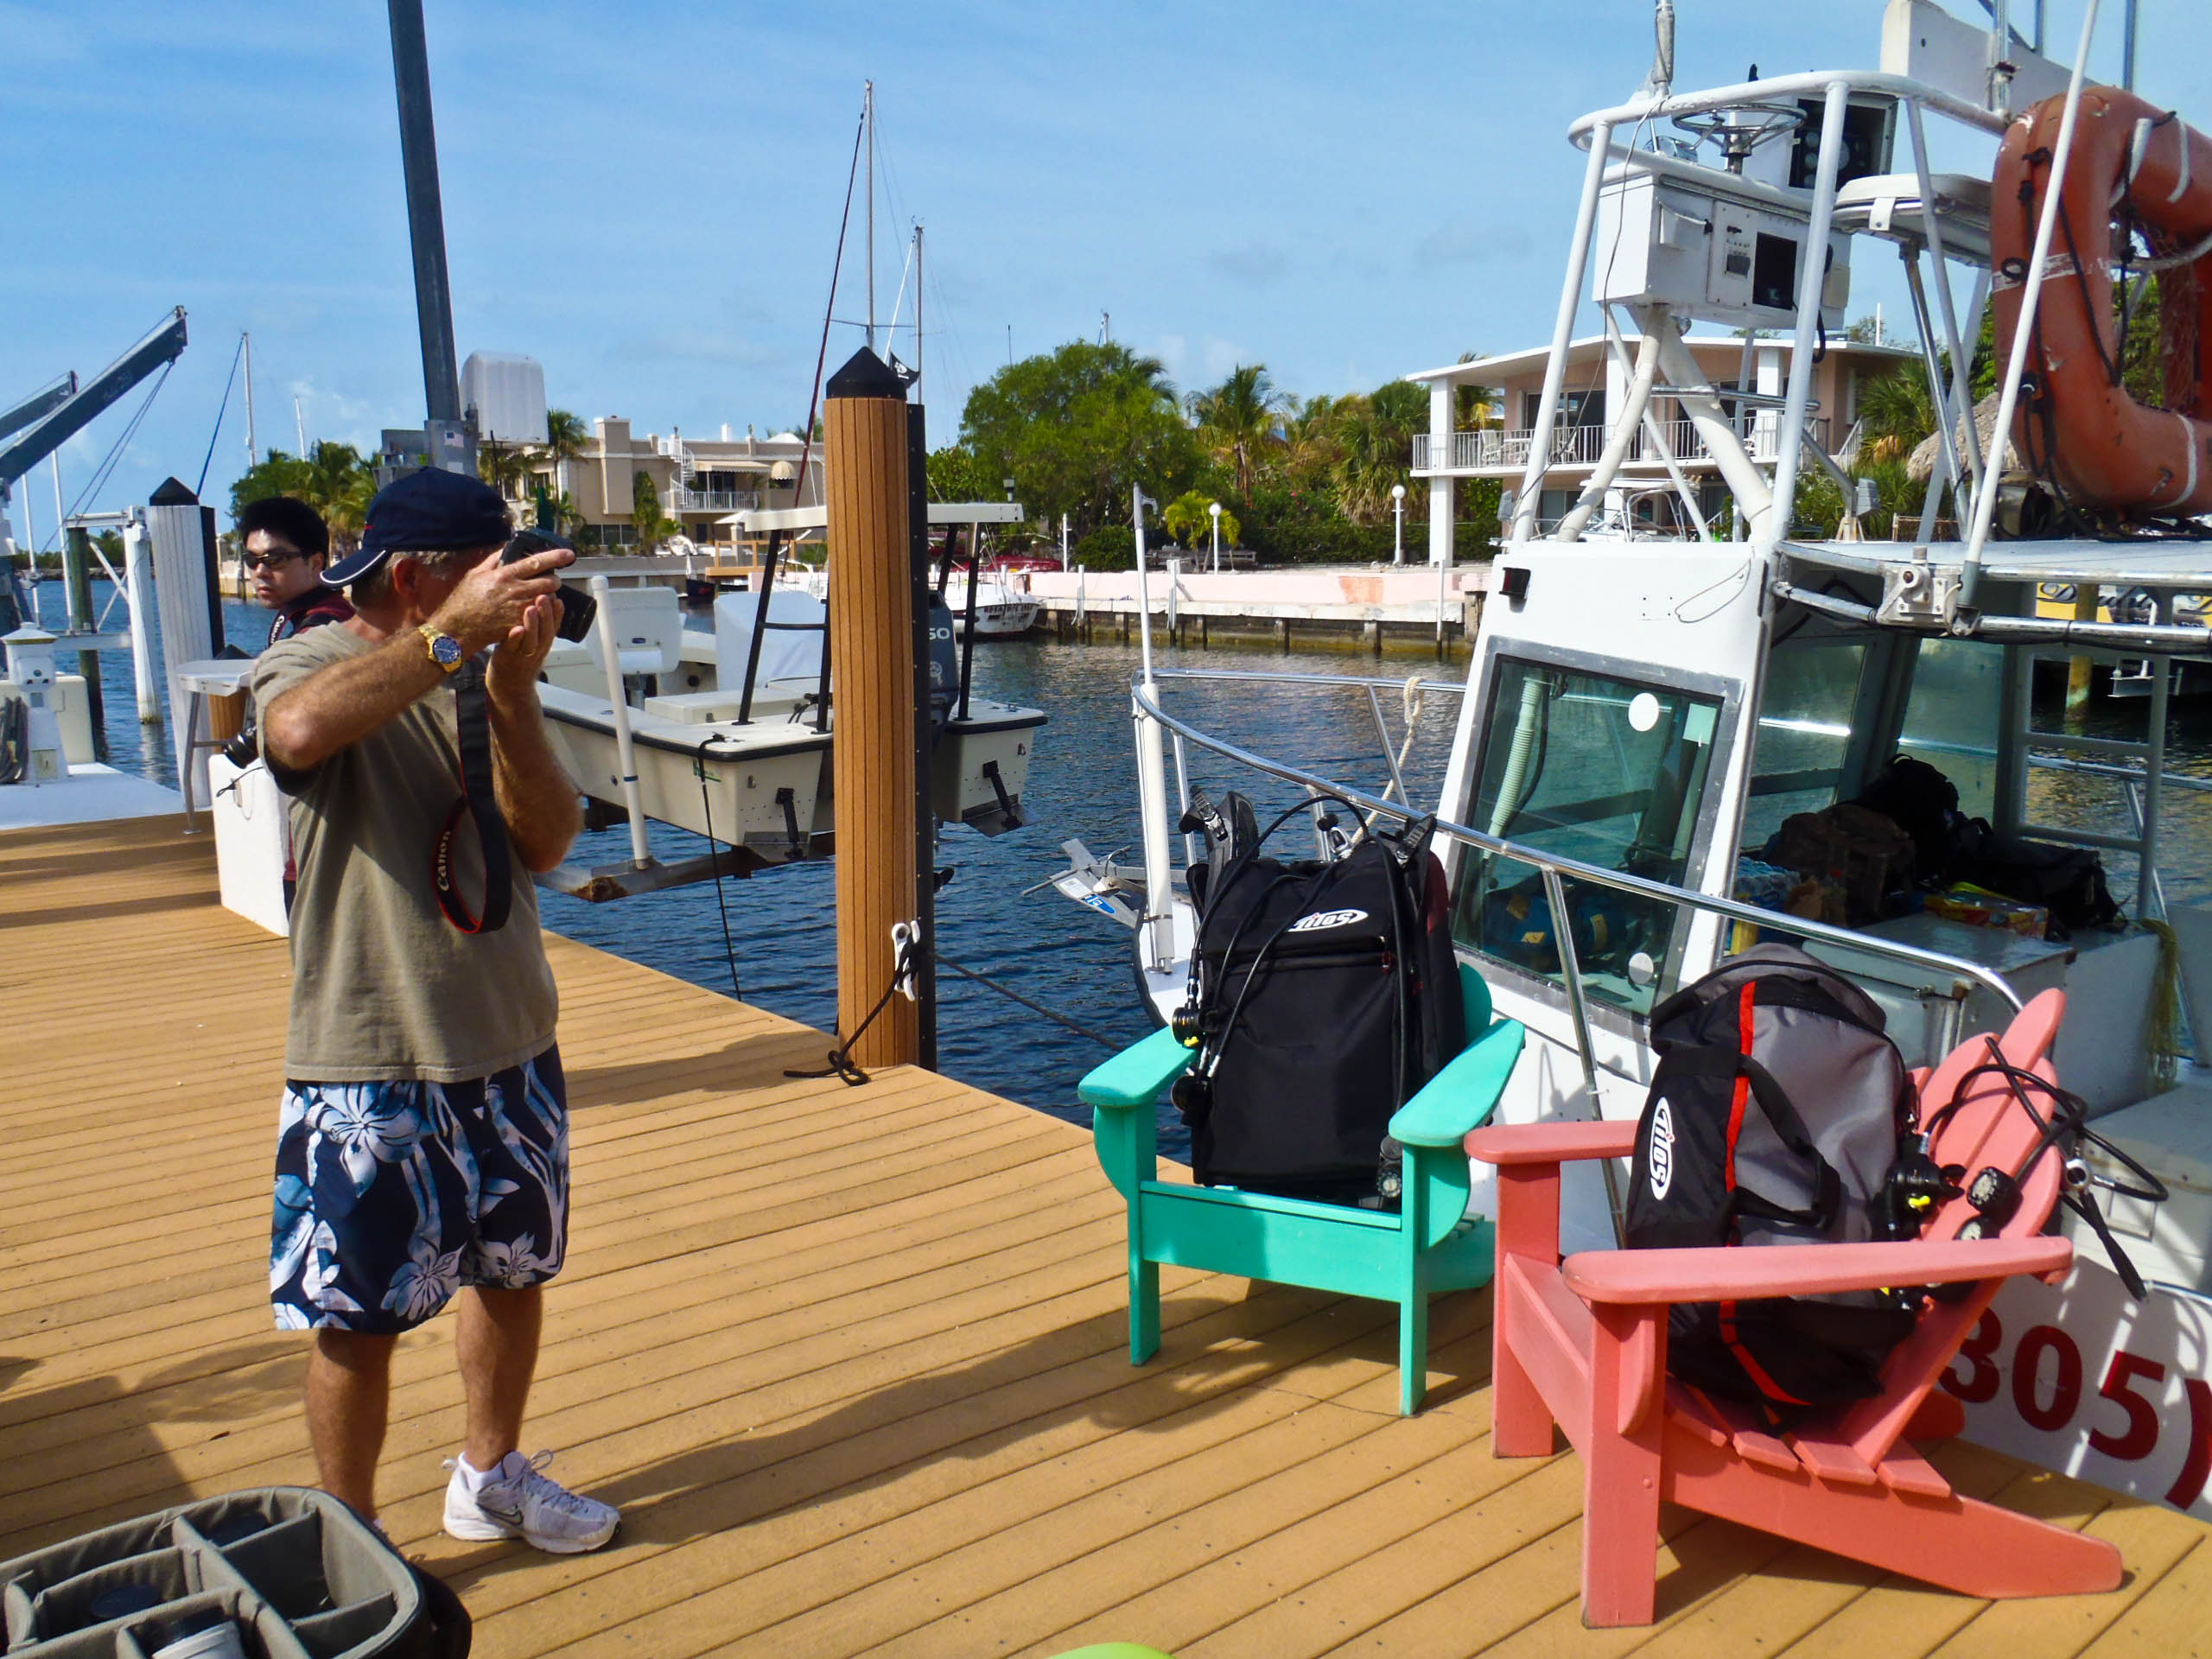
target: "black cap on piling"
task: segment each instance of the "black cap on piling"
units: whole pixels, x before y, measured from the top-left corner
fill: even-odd
[[[174,477],[170,477],[154,491],[149,499],[149,505],[197,505],[200,499],[194,491]]]
[[[904,399],[906,386],[895,371],[864,346],[830,378],[824,391],[830,399],[861,397]]]

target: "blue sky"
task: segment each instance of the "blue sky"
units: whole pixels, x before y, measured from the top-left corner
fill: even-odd
[[[1572,118],[1630,94],[1651,55],[1648,0],[1395,5],[733,4],[426,0],[459,348],[526,353],[541,359],[556,405],[701,435],[795,423],[806,408],[862,79],[875,79],[880,117],[879,309],[889,313],[912,218],[926,225],[925,359],[933,443],[950,439],[969,386],[1016,354],[1096,335],[1105,309],[1116,338],[1161,358],[1185,387],[1258,360],[1289,391],[1342,393],[1459,356],[1541,343],[1550,328],[1582,163],[1563,137]],[[181,303],[194,339],[94,505],[142,500],[163,476],[198,477],[241,328],[253,333],[260,442],[294,448],[296,397],[308,435],[372,445],[380,427],[420,423],[422,391],[385,6],[365,0],[283,4],[0,0],[10,258],[0,270],[0,398],[23,394],[64,370],[95,371]],[[1679,87],[1878,58],[1878,0],[1680,0]],[[2142,0],[2141,92],[2212,130],[2212,18],[2199,0]],[[72,501],[137,408],[130,397],[64,451],[61,483]],[[1853,309],[1902,314],[1894,264],[1862,243]],[[207,479],[219,503],[245,459],[236,393]],[[2093,67],[2117,79],[2120,5],[2110,0]],[[2050,35],[2070,57],[2082,0],[2051,0]],[[54,523],[45,468],[16,493],[29,494],[41,543]],[[861,315],[861,262],[850,254],[837,315]],[[856,328],[836,327],[831,366],[860,343]]]

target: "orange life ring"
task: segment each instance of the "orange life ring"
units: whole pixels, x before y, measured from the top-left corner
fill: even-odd
[[[2039,469],[2049,469],[2071,499],[2094,505],[2183,517],[2212,511],[2212,141],[2125,90],[2094,86],[2082,97],[2027,365],[2036,385],[2024,388],[2013,429],[2014,453]],[[2008,362],[2065,100],[2053,96],[2012,123],[2001,145],[1993,188],[1991,233],[1998,361]],[[2160,273],[2165,408],[2139,403],[2120,381],[2120,343],[2113,305],[2113,214],[2122,205],[2176,251],[2207,250]]]

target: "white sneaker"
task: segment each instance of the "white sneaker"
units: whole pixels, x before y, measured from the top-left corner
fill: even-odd
[[[554,1455],[546,1451],[527,1459],[518,1452],[509,1452],[496,1469],[474,1481],[474,1470],[456,1458],[444,1465],[454,1471],[446,1495],[443,1525],[448,1535],[470,1541],[520,1537],[533,1547],[553,1553],[583,1553],[607,1543],[619,1526],[620,1511],[613,1506],[569,1491],[541,1472]]]

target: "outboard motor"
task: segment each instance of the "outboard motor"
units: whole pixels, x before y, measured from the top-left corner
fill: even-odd
[[[959,690],[959,667],[953,614],[943,602],[933,600],[929,611],[929,702],[932,732],[941,732],[950,718]]]

